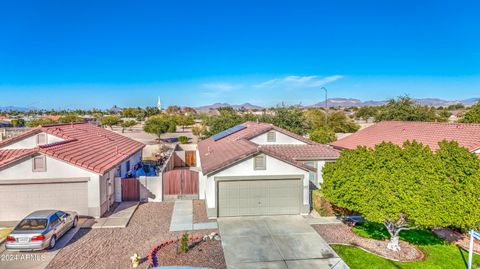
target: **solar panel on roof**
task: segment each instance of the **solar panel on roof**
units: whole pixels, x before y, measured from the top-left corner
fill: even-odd
[[[212,136],[212,139],[215,141],[217,141],[225,137],[237,132],[246,128],[246,126],[242,125],[237,125],[235,126],[230,128],[226,130]]]

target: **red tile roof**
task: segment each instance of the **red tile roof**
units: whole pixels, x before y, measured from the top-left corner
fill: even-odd
[[[321,144],[310,145],[262,145],[263,148],[266,148],[275,152],[282,155],[287,156],[296,160],[306,160],[319,159],[319,155],[323,159],[337,159],[339,156],[339,151],[335,150],[330,146],[325,145]]]
[[[99,174],[103,174],[146,146],[142,143],[105,129],[100,127],[85,123],[74,123],[72,124],[65,124],[49,125],[36,128],[21,134],[20,138],[14,137],[1,142],[0,147],[2,147],[37,133],[44,132],[65,139],[64,141],[40,146],[34,149],[35,152],[40,153],[62,160],[89,170]],[[14,153],[7,152],[11,150],[0,150],[0,156],[6,156]],[[5,165],[2,160],[7,160],[0,157],[0,166]]]
[[[438,143],[444,140],[452,141],[456,141],[462,146],[472,151],[476,150],[480,148],[480,124],[447,123],[425,122],[412,122],[390,121],[385,121],[373,125],[330,144],[335,147],[343,149],[353,149],[359,146],[363,146],[372,147],[385,141],[400,145],[409,140],[414,140],[428,146],[433,150],[439,149]]]
[[[216,141],[211,138],[201,141],[198,146],[202,170],[204,174],[209,174],[241,160],[259,153],[263,153],[284,161],[305,170],[312,170],[312,168],[296,160],[299,159],[328,159],[338,157],[338,151],[329,146],[318,144],[274,125],[265,123],[246,122],[241,125],[248,127]],[[307,143],[303,145],[258,145],[248,140],[273,129],[274,130]]]
[[[6,150],[0,150],[0,167],[5,166],[18,160],[22,159],[27,156],[29,156],[37,152],[37,150],[35,149],[8,149]]]

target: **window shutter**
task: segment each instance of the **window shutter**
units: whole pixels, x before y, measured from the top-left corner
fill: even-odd
[[[271,131],[267,133],[267,142],[276,142],[276,135],[275,131]]]
[[[254,158],[254,170],[265,170],[266,168],[266,156],[264,155],[259,155]]]
[[[45,156],[37,156],[33,158],[33,171],[38,172],[42,172],[46,171],[46,161]]]
[[[46,144],[47,140],[46,142],[46,134],[42,133],[40,134],[38,134],[37,137],[37,145],[42,145]]]

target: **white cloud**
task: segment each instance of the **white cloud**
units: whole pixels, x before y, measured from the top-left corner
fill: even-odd
[[[334,75],[332,76],[321,77],[317,76],[288,76],[281,78],[277,78],[265,81],[255,85],[254,86],[258,88],[272,88],[276,87],[293,88],[309,88],[320,87],[340,79],[344,77],[340,75]]]

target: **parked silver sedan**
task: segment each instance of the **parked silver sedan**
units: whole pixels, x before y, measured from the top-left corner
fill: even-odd
[[[55,247],[57,240],[73,227],[76,227],[78,223],[78,214],[75,212],[67,212],[55,210],[40,210],[32,213],[26,217],[17,225],[6,239],[5,247],[9,250],[35,250],[50,249]]]

